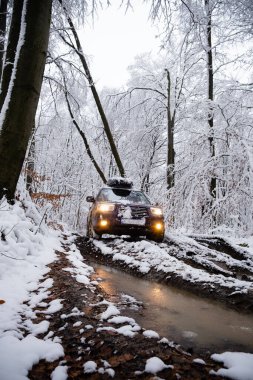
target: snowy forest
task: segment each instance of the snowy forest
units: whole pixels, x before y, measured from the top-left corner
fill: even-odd
[[[161,47],[159,55],[151,56],[149,52],[136,57],[129,68],[129,82],[118,88],[105,88],[100,92],[96,87],[96,80],[92,74],[92,61],[85,55],[85,43],[82,47],[82,26],[86,19],[93,17],[95,24],[97,8],[111,6],[102,2],[53,1],[48,52],[46,58],[42,89],[35,120],[30,130],[29,141],[16,195],[26,189],[35,203],[40,207],[49,223],[64,222],[74,230],[83,231],[88,207],[85,197],[89,194],[95,194],[110,176],[119,175],[131,178],[136,188],[144,190],[154,202],[158,202],[164,209],[167,228],[190,232],[252,235],[253,215],[252,203],[253,191],[252,175],[253,165],[252,114],[252,4],[250,0],[233,1],[199,0],[172,1],[159,0],[144,2],[150,13],[150,19],[159,26]],[[1,1],[1,7],[6,7],[7,13],[1,12],[2,38],[2,109],[1,120],[4,124],[5,109],[4,98],[8,84],[8,61],[13,53],[9,44],[6,52],[12,3],[7,1]],[[121,4],[127,11],[134,11],[134,2],[126,1]]]
[[[0,0],[0,380],[158,379],[205,380],[252,380],[253,366],[253,68],[253,1],[248,0]],[[95,57],[91,56],[86,45],[87,24],[95,26],[101,16],[112,7],[125,15],[137,15],[140,3],[148,22],[156,32],[157,50],[139,51],[128,66],[128,79],[123,81],[116,71],[113,83],[101,85],[95,69]],[[106,59],[113,44],[108,37],[104,50]],[[120,49],[114,45],[114,60]],[[112,30],[116,20],[111,18]]]

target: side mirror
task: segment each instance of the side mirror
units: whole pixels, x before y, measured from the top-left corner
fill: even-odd
[[[94,203],[95,202],[95,198],[92,196],[87,196],[86,199],[87,202]]]

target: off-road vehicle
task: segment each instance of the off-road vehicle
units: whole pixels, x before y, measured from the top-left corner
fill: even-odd
[[[156,205],[152,205],[148,197],[141,191],[132,189],[132,181],[120,177],[116,178],[112,178],[107,182],[107,186],[102,188],[95,199],[93,196],[87,196],[86,201],[92,203],[87,220],[87,235],[91,238],[99,238],[104,234],[122,235],[141,236],[145,236],[149,239],[158,242],[162,242],[164,237],[164,219],[162,209]]]

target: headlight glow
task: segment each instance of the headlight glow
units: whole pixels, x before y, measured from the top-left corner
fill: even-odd
[[[102,227],[106,227],[108,225],[108,221],[106,220],[101,220],[100,223],[101,228]]]
[[[162,216],[163,214],[162,209],[157,207],[151,207],[150,209],[152,214],[156,216]]]
[[[97,211],[100,212],[109,212],[114,210],[115,206],[114,204],[110,203],[99,203],[97,206]]]
[[[158,231],[164,230],[163,229],[164,227],[162,223],[156,223],[154,226],[154,228]]]

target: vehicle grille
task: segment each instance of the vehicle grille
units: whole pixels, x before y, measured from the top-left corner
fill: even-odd
[[[135,219],[141,219],[145,217],[148,217],[148,211],[146,207],[144,206],[134,206],[130,205],[131,209],[132,217]],[[121,206],[120,209],[122,211],[126,208],[123,206]]]

